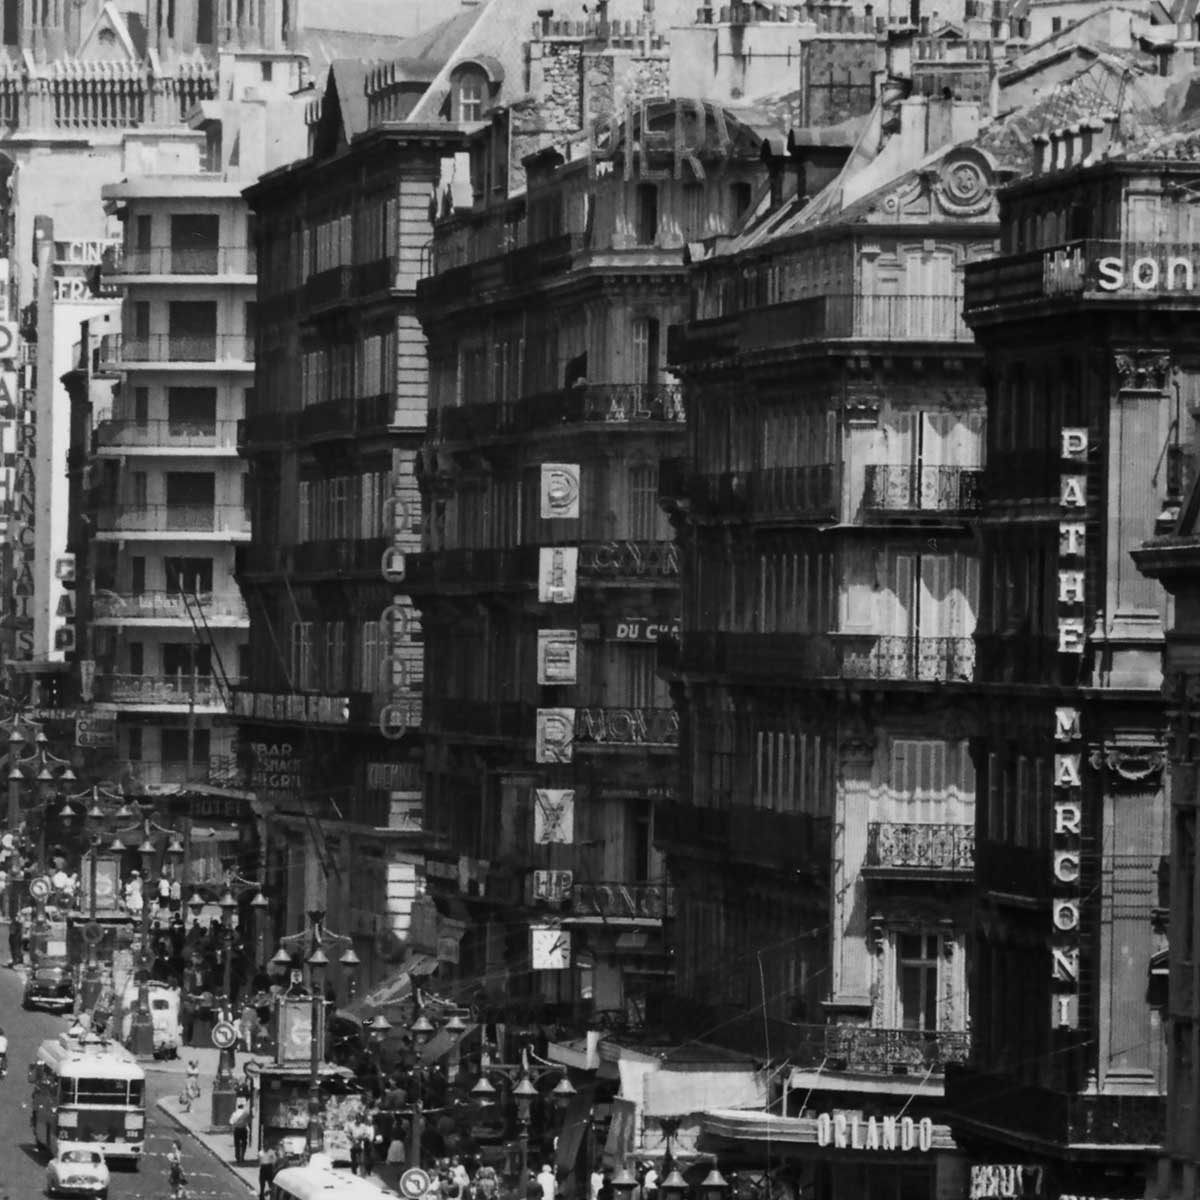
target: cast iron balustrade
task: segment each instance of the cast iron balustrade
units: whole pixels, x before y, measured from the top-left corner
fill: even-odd
[[[151,591],[134,594],[119,594],[107,591],[96,591],[93,600],[93,616],[99,620],[172,620],[189,621],[189,607],[194,613],[198,607],[206,620],[225,619],[248,621],[248,610],[242,597],[238,593],[220,594],[207,593],[189,594],[186,598],[175,592]]]
[[[574,738],[576,745],[624,747],[676,747],[679,740],[679,721],[677,709],[671,708],[612,707],[582,707],[575,710],[575,723]]]
[[[97,531],[158,533],[186,532],[248,534],[250,530],[250,516],[243,505],[152,504],[148,505],[122,505],[101,507],[96,514]]]
[[[783,467],[693,475],[685,478],[688,495],[698,513],[718,518],[784,520],[792,518],[818,519],[835,519],[839,510],[840,468],[835,464],[816,464],[804,466]]]
[[[979,486],[982,475],[981,469],[938,465],[907,466],[889,465],[867,465],[863,504],[866,509],[880,512],[961,513],[978,511],[979,505]]]
[[[669,885],[652,883],[598,882],[576,882],[572,886],[569,898],[568,911],[574,916],[583,918],[594,917],[606,920],[661,920],[675,915],[675,889]]]
[[[435,410],[430,416],[430,426],[435,435],[448,442],[465,441],[525,433],[533,430],[564,425],[582,425],[609,428],[633,427],[643,423],[681,425],[685,422],[681,387],[675,384],[586,384],[525,396],[514,402],[466,405]]]
[[[974,663],[974,641],[970,638],[926,638],[846,634],[752,633],[719,633],[686,631],[679,651],[664,647],[664,665],[689,672],[800,683],[807,679],[844,678],[880,680],[952,682],[970,681]]]
[[[141,420],[121,418],[99,420],[96,429],[96,442],[100,447],[156,448],[198,448],[235,449],[238,422],[232,419],[211,420],[156,418]]]
[[[784,1052],[798,1066],[877,1074],[915,1074],[930,1071],[941,1074],[947,1064],[967,1062],[970,1046],[970,1034],[960,1031],[937,1031],[879,1028],[844,1024],[816,1025],[792,1025],[782,1029]]]
[[[868,826],[867,866],[897,873],[970,873],[974,866],[974,826],[967,824],[933,824],[886,822],[871,822]]]
[[[1195,297],[1195,284],[1200,281],[1200,257],[1194,243],[1084,239],[1014,254],[1003,254],[978,263],[967,263],[964,274],[966,312],[977,312],[1006,304],[1025,303],[1058,297],[1117,296],[1139,300],[1170,297],[1185,301]],[[1116,259],[1101,273],[1100,264],[1103,259]]]
[[[96,676],[96,697],[102,702],[119,703],[224,706],[223,683],[211,676],[186,674],[160,675],[105,673]],[[230,684],[237,683],[237,679],[228,679]]]
[[[237,546],[235,552],[235,575],[284,574],[291,574],[295,545],[280,545],[259,541],[248,545]]]
[[[255,355],[255,340],[243,334],[188,335],[180,334],[154,334],[147,336],[127,334],[111,334],[101,338],[100,363],[102,368],[118,370],[130,364],[167,363],[216,363],[253,364]]]
[[[963,682],[972,680],[975,654],[973,638],[967,637],[947,637],[871,636],[843,635],[841,642],[841,672],[844,677],[861,679],[951,682]]]
[[[395,284],[395,263],[392,257],[386,256],[371,261],[355,264],[352,268],[352,293],[356,298],[388,290]]]
[[[348,572],[366,572],[377,578],[384,550],[394,544],[392,538],[385,537],[329,539],[299,543],[293,549],[291,569],[298,574],[330,575]]]
[[[335,267],[310,275],[304,284],[303,293],[304,304],[310,308],[317,308],[339,303],[351,298],[353,277],[352,268],[348,265]]]
[[[105,264],[105,273],[119,275],[186,275],[193,276],[254,275],[256,271],[255,252],[251,247],[215,246],[200,247],[157,247],[126,249],[115,260],[112,266]]]
[[[740,343],[742,350],[834,340],[969,342],[974,337],[962,319],[962,295],[952,294],[909,294],[864,296],[843,294],[815,296],[754,309],[742,314]],[[693,352],[703,355],[703,340]]]

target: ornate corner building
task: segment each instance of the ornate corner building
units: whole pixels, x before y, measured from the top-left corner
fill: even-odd
[[[1046,1193],[1139,1197],[1164,1133],[1166,1071],[1164,873],[1169,835],[1164,771],[1166,710],[1161,692],[1167,599],[1160,585],[1137,568],[1130,553],[1177,513],[1184,466],[1180,422],[1195,388],[1194,212],[1185,198],[1196,168],[1122,141],[1118,122],[1106,118],[1037,139],[1034,175],[1002,192],[1000,254],[967,270],[966,317],[987,357],[988,448],[979,531],[982,559],[975,695],[977,709],[976,918],[973,946],[972,1059],[948,1077],[947,1097],[952,1127],[980,1169],[1015,1163],[1037,1168]]]

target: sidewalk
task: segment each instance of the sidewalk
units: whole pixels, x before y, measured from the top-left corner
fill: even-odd
[[[211,1084],[216,1071],[220,1051],[207,1047],[187,1047],[181,1049],[179,1060],[144,1064],[148,1075],[178,1076],[180,1092],[186,1081],[186,1067],[188,1059],[196,1059],[200,1069],[201,1097],[186,1108],[180,1104],[179,1094],[173,1091],[157,1100],[157,1108],[164,1116],[203,1147],[235,1178],[240,1179],[253,1193],[258,1194],[258,1157],[253,1137],[244,1166],[235,1164],[232,1133],[211,1128]],[[244,1079],[244,1064],[258,1057],[238,1051],[235,1078]],[[370,1178],[386,1195],[396,1195],[381,1174],[376,1173]]]

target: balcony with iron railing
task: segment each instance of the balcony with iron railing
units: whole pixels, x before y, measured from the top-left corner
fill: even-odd
[[[242,504],[123,504],[99,507],[95,512],[96,533],[137,533],[171,535],[182,534],[250,535],[250,514]]]
[[[1200,261],[1194,243],[1101,239],[1082,239],[1017,253],[1002,254],[966,265],[964,275],[964,309],[972,315],[1014,304],[1031,304],[1044,301],[1074,304],[1081,298],[1109,302],[1130,300],[1195,307],[1198,294],[1194,286],[1200,279]]]
[[[170,675],[133,674],[123,673],[100,673],[96,675],[95,688],[96,699],[103,703],[159,706],[178,706],[210,708],[224,710],[225,702],[224,681],[209,675],[181,673]],[[229,685],[239,681],[230,677]]]
[[[115,282],[122,276],[188,276],[191,283],[198,277],[248,277],[247,282],[256,275],[256,257],[253,247],[214,245],[192,247],[165,246],[125,248],[118,253],[106,255],[104,274]]]
[[[686,632],[681,646],[666,638],[660,645],[660,662],[664,671],[796,683],[807,680],[852,679],[877,681],[957,683],[971,681],[974,667],[974,640],[969,637],[917,637],[902,635]]]
[[[394,399],[390,394],[382,393],[371,396],[336,398],[309,405],[296,414],[296,436],[301,442],[335,440],[368,433],[381,433],[386,431],[394,413]]]
[[[804,1025],[788,1023],[776,1029],[782,1043],[780,1051],[796,1066],[857,1073],[883,1075],[942,1074],[948,1064],[967,1062],[970,1049],[970,1035],[964,1031],[875,1028],[848,1024]]]
[[[184,596],[177,592],[149,591],[133,594],[122,594],[98,589],[93,596],[93,616],[97,622],[117,624],[127,621],[180,623],[190,625],[193,617],[207,624],[240,625],[248,623],[249,617],[245,602],[239,593],[218,594],[203,592]]]
[[[835,519],[840,509],[840,467],[834,463],[763,469],[687,474],[686,469],[682,482],[693,510],[698,515],[719,520],[723,518],[771,521]]]
[[[929,516],[940,514],[957,515],[977,512],[980,507],[980,489],[983,473],[980,468],[944,465],[908,465],[876,464],[867,466],[863,502],[865,512],[882,515],[895,514]]]
[[[232,369],[250,369],[253,365],[256,350],[254,338],[245,334],[222,334],[207,335],[177,334],[154,334],[143,336],[128,334],[105,335],[101,338],[99,365],[101,369],[118,370],[155,366],[179,366],[183,364],[218,365]]]
[[[236,452],[238,425],[237,419],[191,419],[159,418],[137,419],[107,417],[102,415],[96,426],[96,451],[107,449],[161,451],[207,450]]]
[[[290,570],[298,575],[333,576],[366,575],[373,579],[378,579],[385,550],[394,544],[392,537],[351,537],[301,542],[292,547]]]
[[[458,549],[418,553],[405,556],[406,589],[417,594],[450,586],[466,590],[519,589],[536,587],[538,580],[540,545],[527,545],[497,549]],[[638,583],[644,586],[665,586],[678,583],[679,553],[676,543],[667,541],[614,540],[610,541],[588,541],[566,546],[577,550],[577,577],[583,585],[626,584]]]
[[[514,402],[466,405],[435,410],[430,415],[431,435],[447,442],[472,441],[494,437],[520,435],[534,430],[565,426],[601,429],[605,432],[665,425],[682,428],[685,418],[680,385],[667,383],[589,384],[526,396]]]
[[[281,447],[293,440],[298,416],[296,412],[271,412],[252,415],[238,421],[236,430],[237,446],[239,452],[255,448]]]
[[[942,294],[852,295],[821,295],[761,307],[740,313],[739,349],[750,351],[797,344],[846,340],[854,341],[970,343],[974,337],[962,318],[963,299],[959,293]],[[688,328],[686,339],[702,356],[706,321],[701,321]],[[718,330],[727,327],[728,318],[716,318],[713,323]]]
[[[867,874],[904,878],[925,877],[933,879],[961,876],[969,878],[974,868],[974,826],[969,824],[887,822],[870,822],[868,826],[868,839],[865,869]]]

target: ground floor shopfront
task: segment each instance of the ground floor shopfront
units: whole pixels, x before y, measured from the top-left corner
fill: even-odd
[[[968,1175],[966,1161],[948,1129],[927,1106],[899,1103],[812,1111],[813,1115],[790,1117],[738,1110],[711,1110],[701,1115],[697,1149],[711,1155],[737,1192],[757,1193],[765,1200],[966,1200]]]

